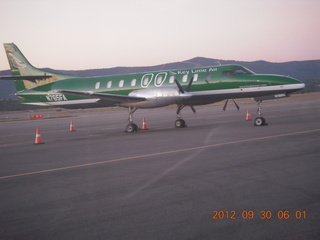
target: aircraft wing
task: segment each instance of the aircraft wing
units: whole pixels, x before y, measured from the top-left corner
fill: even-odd
[[[91,91],[84,91],[64,90],[54,90],[53,92],[61,93],[66,94],[78,96],[82,97],[93,98],[98,98],[102,100],[110,101],[118,103],[131,102],[137,102],[146,101],[146,98],[140,97],[127,96],[121,95],[111,94],[99,93],[95,93]]]

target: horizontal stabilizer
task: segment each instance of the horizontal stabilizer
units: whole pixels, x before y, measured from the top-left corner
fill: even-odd
[[[147,98],[128,96],[111,94],[99,93],[95,93],[91,91],[83,91],[63,90],[53,90],[52,92],[60,93],[78,96],[82,97],[93,98],[98,98],[102,100],[110,101],[118,103],[131,102],[139,102],[147,100],[145,99]]]
[[[0,76],[0,80],[30,80],[28,81],[42,80],[47,79],[53,77],[49,75],[28,75],[22,76],[18,75],[20,76]]]

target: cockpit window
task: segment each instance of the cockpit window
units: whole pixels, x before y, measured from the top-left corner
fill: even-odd
[[[237,74],[235,75],[244,75],[249,73],[243,69],[237,69],[233,71]]]
[[[238,68],[234,69],[225,70],[222,72],[222,76],[228,76],[243,75],[250,75],[254,74],[253,72],[245,68]]]
[[[235,75],[233,70],[225,70],[222,72],[222,76],[234,76]]]

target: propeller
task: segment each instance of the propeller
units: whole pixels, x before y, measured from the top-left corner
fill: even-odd
[[[186,90],[183,90],[183,89],[181,85],[175,77],[174,80],[179,90],[179,92],[183,94],[184,93],[190,91],[194,78],[195,77],[192,77],[189,82],[186,88]],[[177,114],[179,115],[181,110],[187,105],[181,104],[179,106],[178,104]],[[188,107],[189,105],[194,114],[196,114],[196,110],[195,109],[192,105],[188,104],[187,103]]]
[[[183,93],[184,93],[184,91],[182,87],[176,78],[174,80],[176,84],[179,89],[180,92]]]
[[[189,82],[186,89],[186,92],[190,91],[192,83],[193,83],[194,77],[192,77]]]
[[[225,111],[228,103],[229,99],[227,99],[224,105],[223,110],[224,111]],[[239,106],[234,99],[232,99],[238,111],[240,108]]]
[[[174,80],[176,84],[179,89],[180,92],[183,93],[190,91],[191,87],[191,86],[193,82],[194,77],[192,77],[189,82],[187,86],[185,92],[182,87],[176,78]]]

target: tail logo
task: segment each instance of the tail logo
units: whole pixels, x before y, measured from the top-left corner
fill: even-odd
[[[8,56],[10,61],[13,65],[14,67],[19,69],[21,68],[25,68],[26,66],[26,64],[15,57],[12,53],[8,53]]]

